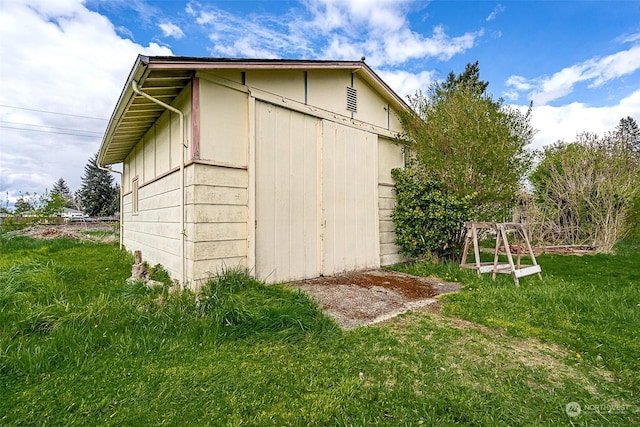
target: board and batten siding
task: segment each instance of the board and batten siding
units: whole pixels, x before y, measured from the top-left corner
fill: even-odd
[[[256,276],[270,282],[294,280],[378,267],[380,263],[378,237],[377,156],[378,136],[373,133],[296,112],[264,102],[256,102]]]
[[[258,278],[272,282],[316,277],[321,274],[321,218],[319,194],[320,190],[319,155],[322,122],[316,118],[262,102],[256,102],[256,109],[256,262],[255,273]]]
[[[378,146],[378,135],[323,119],[322,170],[322,209],[324,222],[323,233],[323,274],[331,275],[343,272],[377,268],[381,265],[378,241],[377,178]]]

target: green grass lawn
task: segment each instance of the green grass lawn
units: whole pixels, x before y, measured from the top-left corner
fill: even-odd
[[[210,282],[200,294],[169,294],[166,289],[148,290],[140,284],[125,284],[133,259],[113,245],[60,239],[43,241],[0,234],[0,425],[353,425],[543,425],[640,425],[640,247],[629,243],[620,254],[578,257],[540,256],[544,280],[526,276],[517,289],[508,275],[495,280],[453,266],[420,264],[402,268],[415,274],[434,275],[466,284],[461,292],[442,297],[442,310],[426,309],[407,314],[381,325],[341,331],[305,295],[282,286],[264,286],[239,272],[228,272]],[[583,412],[570,418],[564,410],[569,402],[579,402]]]

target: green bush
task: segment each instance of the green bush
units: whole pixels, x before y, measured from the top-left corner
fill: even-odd
[[[459,196],[447,190],[436,180],[427,177],[418,166],[411,166],[406,169],[394,169],[391,174],[395,181],[396,205],[392,214],[396,235],[396,242],[399,246],[401,253],[413,258],[424,258],[428,257],[450,259],[459,255],[464,236],[464,222],[469,220],[472,216],[471,200],[472,196]]]

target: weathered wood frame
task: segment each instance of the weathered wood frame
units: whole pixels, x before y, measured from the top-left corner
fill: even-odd
[[[475,269],[479,275],[490,272],[494,281],[497,273],[510,274],[513,276],[516,286],[519,286],[519,278],[537,273],[541,279],[541,267],[538,265],[527,235],[525,227],[521,224],[517,223],[475,222],[469,222],[465,224],[467,230],[461,263],[459,267],[464,268]],[[494,261],[482,263],[480,260],[480,254],[478,242],[478,230],[493,230],[496,234],[496,241],[494,253]],[[518,250],[515,264],[507,236],[508,232],[515,232]],[[523,241],[526,247],[527,255],[531,257],[532,265],[522,265],[521,260],[522,253],[521,249]],[[499,252],[501,244],[504,245],[508,263],[499,263]],[[474,256],[475,258],[474,263],[468,263],[467,260],[470,246],[473,242]]]

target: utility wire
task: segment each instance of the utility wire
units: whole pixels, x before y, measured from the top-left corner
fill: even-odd
[[[13,129],[15,130],[26,131],[45,133],[50,133],[55,134],[75,136],[84,137],[88,138],[101,139],[102,137],[97,135],[93,135],[74,133],[60,132],[43,130],[35,129],[22,128],[12,127],[0,125],[0,128]]]
[[[44,113],[60,115],[65,116],[82,118],[91,119],[95,120],[108,121],[108,119],[102,118],[71,114],[56,112],[48,111],[44,110],[36,109],[21,107],[0,104],[0,108],[1,107],[24,110]]]
[[[90,131],[80,129],[76,129],[57,127],[50,126],[44,125],[38,125],[26,123],[21,123],[8,121],[0,120],[0,123],[5,123],[5,124],[25,126],[35,127],[47,129],[53,129],[66,131],[79,132],[102,135],[102,132]],[[23,129],[26,130],[31,130],[29,129]],[[14,128],[17,129],[19,128]]]

